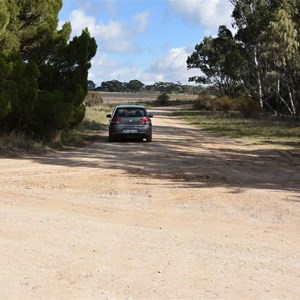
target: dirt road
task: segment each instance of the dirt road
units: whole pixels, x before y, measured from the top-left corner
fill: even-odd
[[[268,149],[210,134],[194,128],[172,117],[167,110],[158,109],[153,112],[154,135],[152,143],[123,142],[119,143],[107,143],[107,133],[103,132],[97,140],[88,147],[19,158],[0,158],[0,299],[300,299],[300,153]]]

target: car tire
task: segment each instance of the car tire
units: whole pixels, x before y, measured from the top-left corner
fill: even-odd
[[[108,141],[110,142],[114,142],[115,140],[115,138],[111,136],[109,136]]]
[[[148,136],[146,138],[146,142],[152,142],[152,135]]]

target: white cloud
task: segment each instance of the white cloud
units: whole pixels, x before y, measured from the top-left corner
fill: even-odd
[[[230,28],[231,21],[232,5],[229,1],[221,0],[167,0],[170,8],[175,11],[177,15],[187,22],[194,24],[202,25],[208,30],[214,30],[220,26],[218,25],[226,25]]]
[[[95,57],[92,62],[92,68],[89,73],[89,79],[94,81],[96,85],[100,85],[102,81],[116,80],[128,82],[130,80],[137,79],[146,84],[152,84],[160,81],[167,82],[177,82],[179,81],[184,84],[188,84],[188,78],[199,74],[201,70],[187,70],[186,62],[187,58],[191,53],[190,49],[183,47],[179,48],[173,48],[165,55],[154,62],[150,67],[143,69],[140,65],[133,63],[121,63],[113,61],[108,55],[99,53]]]
[[[147,26],[148,20],[148,12],[141,13],[133,17],[133,25],[127,24],[117,21],[112,20],[106,23],[98,23],[95,17],[86,15],[82,9],[72,10],[70,17],[70,21],[72,26],[72,31],[73,35],[79,35],[83,29],[87,27],[91,34],[91,36],[95,37],[98,43],[103,50],[110,51],[116,53],[120,53],[133,52],[138,49],[133,40],[136,35],[143,33],[143,32]]]
[[[150,81],[154,82],[161,81],[166,81],[175,82],[179,81],[183,83],[188,83],[188,78],[198,74],[199,76],[199,71],[191,70],[187,70],[187,66],[186,62],[187,58],[191,53],[190,49],[183,47],[178,48],[173,48],[164,56],[156,60],[156,62],[147,69],[142,75],[145,81]]]
[[[200,70],[187,70],[186,62],[187,58],[191,54],[193,50],[186,47],[176,48],[172,48],[169,52],[153,61],[145,60],[145,63],[138,63],[131,59],[120,63],[120,56],[115,54],[123,55],[127,53],[135,53],[139,49],[134,38],[144,33],[149,25],[149,12],[145,11],[132,16],[130,21],[126,22],[111,19],[105,22],[101,21],[92,15],[92,11],[81,8],[70,12],[69,17],[72,27],[72,35],[80,35],[82,30],[87,27],[94,38],[95,36],[98,46],[98,50],[96,55],[92,61],[92,67],[89,71],[89,79],[94,81],[96,85],[100,85],[102,81],[114,80],[127,81],[137,79],[146,84],[152,84],[159,81],[181,82],[184,84],[188,83],[188,78],[199,74]],[[200,8],[199,4],[203,4],[202,9],[208,10],[209,6],[205,3],[210,3],[210,10],[215,9],[211,14],[215,17],[215,21],[219,26],[221,19],[216,17],[216,9],[220,10],[220,1],[206,0],[167,0],[174,10],[183,18],[189,19],[198,24],[208,22],[209,18],[203,13],[196,13],[195,11]],[[211,23],[215,30],[215,25]]]
[[[87,27],[91,33],[93,35],[95,31],[96,24],[96,20],[94,17],[85,15],[84,11],[80,9],[75,9],[77,10],[73,10],[70,15],[70,20],[72,27],[72,34],[75,35],[80,35],[81,31],[85,28]]]
[[[122,63],[115,61],[109,56],[106,54],[100,52],[95,55],[92,61],[92,67],[89,71],[89,79],[93,81],[97,86],[101,84],[102,81],[116,80],[129,82],[127,81],[134,79],[139,79],[142,72],[140,68],[137,64],[131,63],[126,62]]]
[[[141,33],[143,33],[145,30],[148,24],[148,20],[149,14],[148,12],[144,12],[139,14],[135,16],[134,15],[134,19],[136,23],[136,25],[135,23],[138,32]]]

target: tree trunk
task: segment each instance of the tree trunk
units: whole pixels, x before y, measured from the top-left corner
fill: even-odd
[[[294,98],[295,106],[295,111],[296,109],[295,114],[297,119],[299,120],[300,114],[300,91],[298,90],[296,91],[295,92],[295,100]]]
[[[262,88],[261,77],[259,69],[259,65],[257,55],[257,46],[255,46],[254,51],[254,61],[257,71],[257,81],[258,87],[259,101],[261,109],[263,109],[263,97]]]

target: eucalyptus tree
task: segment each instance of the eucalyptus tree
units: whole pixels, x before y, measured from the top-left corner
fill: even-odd
[[[261,107],[265,105],[270,106],[270,99],[276,97],[279,102],[284,104],[293,115],[299,113],[299,92],[298,88],[299,76],[299,14],[300,4],[299,0],[230,0],[234,7],[233,13],[234,25],[237,29],[236,39],[248,54],[249,58],[248,78],[244,79],[252,95],[259,100]],[[255,88],[251,92],[251,86]]]
[[[241,45],[247,54],[248,56],[248,71],[247,78],[245,78],[246,86],[253,98],[257,99],[259,101],[261,108],[263,108],[264,94],[263,90],[264,82],[265,67],[261,61],[261,53],[262,53],[260,37],[261,33],[268,25],[270,18],[270,0],[229,0],[235,6],[232,15],[234,20],[233,24],[238,30],[235,38]]]
[[[293,20],[298,20],[295,17],[299,8],[294,1],[288,1],[284,0],[281,4],[274,12],[271,20],[266,29],[262,34],[262,45],[263,53],[262,58],[269,67],[267,74],[269,78],[269,89],[271,92],[276,94],[277,102],[284,104],[290,113],[294,115],[299,114],[300,106],[300,86],[299,88],[300,76],[299,25]]]
[[[129,91],[134,92],[142,91],[146,85],[141,82],[141,81],[134,79],[135,80],[131,80],[127,83],[127,87]]]
[[[210,36],[205,37],[203,41],[195,46],[195,51],[187,59],[187,69],[198,68],[202,71],[204,76],[198,76],[192,77],[188,80],[206,84],[212,84],[216,86],[221,94],[225,95],[234,96],[240,91],[242,84],[242,74],[245,70],[244,57],[243,59],[244,54],[241,47],[236,42],[230,30],[225,26],[220,26],[219,29],[218,36],[214,38]]]

